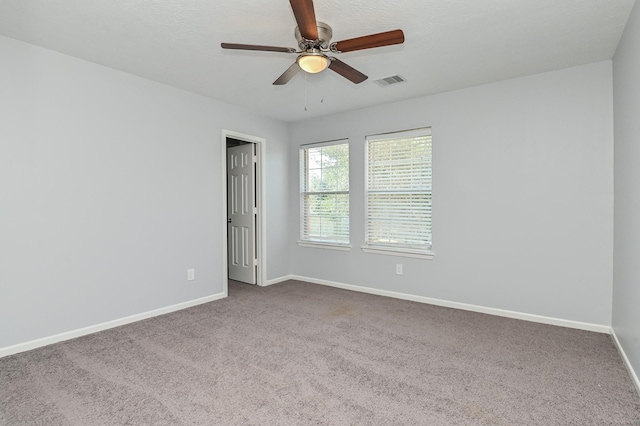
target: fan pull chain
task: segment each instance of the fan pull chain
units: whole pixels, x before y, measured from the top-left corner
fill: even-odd
[[[307,74],[305,71],[304,76],[305,81],[304,85],[305,89],[304,90],[305,97],[304,104],[304,110],[307,111],[307,105],[308,101],[307,92]]]

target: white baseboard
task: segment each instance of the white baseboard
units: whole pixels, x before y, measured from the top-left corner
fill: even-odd
[[[414,295],[370,288],[324,280],[293,275],[288,278],[302,281],[366,293],[429,304],[504,317],[558,326],[602,333],[609,334],[611,330],[610,326],[597,324],[574,321],[525,313],[456,302]]]
[[[639,395],[640,395],[640,380],[634,369],[623,348],[613,328],[611,328],[611,334],[614,340],[616,346],[620,354],[633,382]]]
[[[83,328],[62,333],[3,348],[0,348],[0,358],[22,352],[59,342],[75,338],[127,324],[184,309],[217,300],[222,299],[227,296],[223,293],[213,295],[146,312],[106,322]]]
[[[289,280],[295,279],[293,275],[288,275],[280,277],[270,280],[266,281],[266,283],[263,283],[262,286],[268,286],[279,283]]]

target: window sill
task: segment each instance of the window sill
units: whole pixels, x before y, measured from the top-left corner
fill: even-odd
[[[344,251],[350,251],[352,247],[348,244],[332,243],[319,242],[311,241],[297,241],[298,245],[302,247],[315,248],[320,248],[333,250]]]
[[[362,246],[362,251],[366,253],[383,255],[392,256],[409,257],[411,258],[426,259],[430,260],[434,258],[435,253],[431,251],[417,250],[384,247],[366,246]]]

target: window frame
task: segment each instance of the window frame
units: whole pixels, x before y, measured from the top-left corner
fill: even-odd
[[[300,224],[298,245],[302,247],[308,247],[347,251],[351,249],[350,240],[350,182],[347,183],[347,190],[313,191],[308,191],[307,184],[307,179],[308,173],[306,156],[309,149],[340,145],[346,145],[347,153],[347,175],[349,175],[349,154],[350,148],[348,138],[329,141],[300,145],[298,159],[299,157],[299,216]],[[316,239],[310,238],[309,233],[305,231],[307,227],[306,216],[308,213],[305,208],[306,195],[323,194],[329,195],[333,194],[346,195],[349,212],[347,215],[348,220],[347,225],[347,241],[341,241],[337,238],[318,238]]]
[[[428,159],[429,169],[427,173],[430,178],[427,184],[428,190],[417,190],[409,188],[396,188],[395,191],[400,192],[416,194],[428,194],[430,200],[428,205],[429,219],[428,226],[432,228],[433,222],[432,206],[433,194],[432,182],[433,170],[432,161],[433,157],[432,148],[432,135],[431,127],[422,128],[371,135],[365,136],[364,169],[364,237],[365,241],[361,248],[366,253],[408,257],[423,259],[431,259],[434,257],[432,231],[428,232],[429,243],[422,247],[411,244],[405,244],[379,243],[370,241],[371,236],[370,231],[370,194],[375,193],[388,194],[394,191],[387,188],[387,191],[370,189],[370,163],[369,152],[371,143],[378,141],[398,139],[403,139],[415,137],[429,137],[430,150],[430,158]]]

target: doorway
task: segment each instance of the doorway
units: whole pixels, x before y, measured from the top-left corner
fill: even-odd
[[[224,287],[227,294],[229,279],[255,285],[264,285],[266,269],[264,260],[265,246],[264,206],[263,196],[265,183],[263,162],[265,146],[265,139],[230,131],[223,130],[223,158],[225,162],[223,186],[225,229],[223,234],[227,237],[225,242]]]

